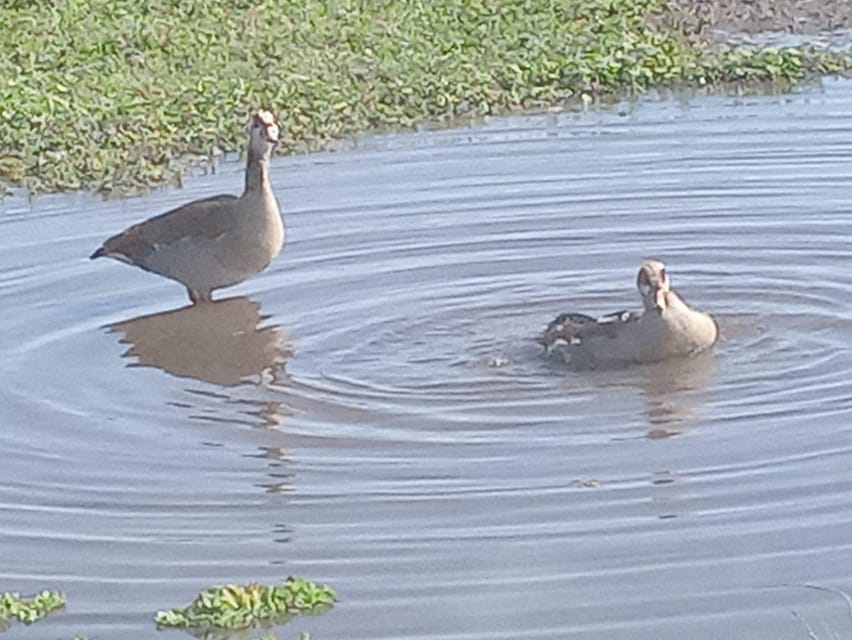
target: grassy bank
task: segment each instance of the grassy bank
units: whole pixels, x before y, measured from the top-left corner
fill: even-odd
[[[284,122],[283,150],[319,147],[330,140],[373,128],[408,127],[423,121],[503,112],[605,94],[640,91],[648,86],[681,82],[707,84],[731,81],[792,81],[809,72],[844,69],[850,61],[796,51],[753,52],[721,49],[704,35],[702,25],[667,0],[199,0],[60,0],[38,3],[8,1],[0,9],[0,125],[0,186],[23,186],[33,191],[73,189],[131,190],[173,179],[188,158],[200,159],[242,147],[247,114],[261,105],[279,112]]]

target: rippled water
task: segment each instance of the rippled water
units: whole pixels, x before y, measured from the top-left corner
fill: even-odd
[[[368,138],[347,151],[280,159],[273,176],[289,229],[289,245],[265,274],[220,295],[215,307],[186,309],[183,288],[120,264],[85,259],[105,237],[136,221],[195,197],[240,190],[240,164],[189,181],[186,188],[123,201],[62,196],[0,202],[0,591],[57,588],[68,594],[67,611],[7,635],[17,638],[152,638],[154,611],[188,603],[204,586],[302,575],[337,588],[341,602],[325,616],[296,620],[276,634],[289,639],[303,629],[320,638],[807,638],[801,618],[821,638],[849,635],[852,623],[839,595],[803,588],[805,582],[852,591],[852,270],[849,259],[852,236],[852,82],[830,81],[790,96],[658,98],[608,111],[495,119],[477,128]],[[634,272],[647,254],[665,259],[675,284],[693,305],[717,314],[725,336],[714,357],[621,371],[572,373],[543,359],[534,339],[554,314],[569,309],[598,313],[637,306]]]

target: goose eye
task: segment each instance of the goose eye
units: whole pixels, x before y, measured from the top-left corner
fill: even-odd
[[[666,282],[668,278],[667,273],[665,268],[664,268],[660,270],[660,278],[662,282]]]

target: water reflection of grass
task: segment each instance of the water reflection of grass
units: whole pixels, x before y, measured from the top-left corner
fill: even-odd
[[[0,185],[24,185],[33,190],[139,188],[175,178],[185,160],[201,160],[242,146],[246,116],[261,104],[281,111],[286,127],[284,149],[319,147],[331,139],[377,127],[412,127],[415,123],[525,109],[681,81],[704,84],[742,80],[795,81],[808,72],[845,68],[849,60],[792,50],[759,52],[718,48],[704,33],[705,27],[674,0],[438,0],[433,2],[334,0],[311,2],[201,0],[191,3],[126,0],[63,0],[49,3],[8,1],[0,9],[0,156]]]

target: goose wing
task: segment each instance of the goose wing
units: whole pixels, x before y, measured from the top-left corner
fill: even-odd
[[[92,259],[105,256],[136,265],[144,264],[147,257],[161,246],[168,245],[187,238],[216,238],[229,231],[235,223],[235,205],[238,198],[232,195],[219,195],[192,202],[149,219],[133,226],[110,238],[96,251],[90,256]]]
[[[586,339],[594,337],[605,337],[614,338],[622,326],[636,322],[640,319],[642,315],[629,311],[623,310],[600,316],[596,318],[582,313],[563,313],[556,317],[548,326],[539,341],[548,349],[560,344],[567,345],[573,345],[580,344]]]

